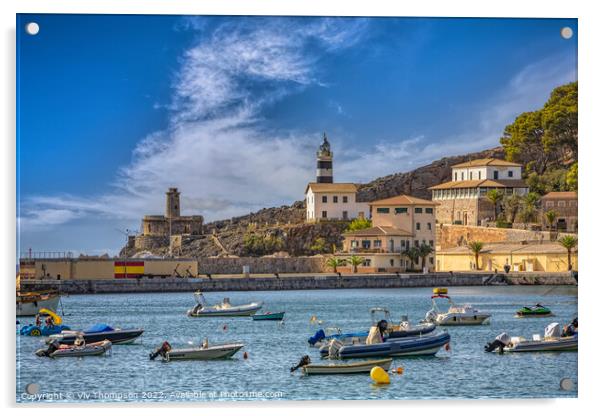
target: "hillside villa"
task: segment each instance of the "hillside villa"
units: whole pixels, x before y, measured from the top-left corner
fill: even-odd
[[[432,200],[439,203],[437,210],[437,223],[442,224],[481,225],[483,222],[493,220],[494,216],[494,205],[486,198],[487,192],[493,189],[498,189],[506,195],[518,194],[522,196],[528,194],[528,187],[521,178],[522,172],[522,165],[498,159],[486,158],[462,163],[452,166],[452,180],[429,188],[432,192]]]

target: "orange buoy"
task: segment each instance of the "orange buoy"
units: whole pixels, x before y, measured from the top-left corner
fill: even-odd
[[[245,360],[248,359],[248,353],[245,351],[243,355],[243,357]]]
[[[446,343],[444,347],[445,351],[451,351],[451,345],[448,343]]]
[[[404,370],[403,367],[397,367],[396,372],[399,375],[403,374]]]

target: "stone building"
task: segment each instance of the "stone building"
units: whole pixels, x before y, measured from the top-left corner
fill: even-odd
[[[134,246],[137,250],[153,248],[170,244],[170,237],[181,235],[202,235],[203,231],[203,215],[183,216],[180,215],[180,193],[177,188],[170,188],[166,193],[166,206],[165,215],[145,215],[142,220],[141,225],[141,233],[134,240]]]
[[[334,183],[333,178],[333,155],[326,134],[324,134],[323,141],[317,152],[317,161],[316,182],[310,182],[307,186],[305,191],[306,211],[306,221],[310,223],[331,220],[346,220],[367,216],[368,212],[368,203],[357,202],[357,185],[352,183]]]
[[[555,211],[557,215],[555,222],[552,226],[559,231],[577,232],[578,226],[578,199],[577,192],[572,192],[551,192],[545,195],[541,199],[541,220],[544,225],[549,225],[545,216],[545,213],[549,211]]]
[[[494,216],[494,205],[485,197],[490,190],[497,189],[507,195],[517,194],[522,196],[528,193],[528,187],[522,179],[522,165],[498,159],[487,158],[470,161],[452,166],[452,180],[429,188],[432,192],[432,200],[439,203],[437,210],[437,223],[444,224],[479,225],[483,222],[492,220]]]
[[[396,272],[411,269],[419,269],[421,265],[421,260],[416,264],[412,264],[408,258],[404,258],[401,253],[412,246],[417,247],[423,244],[429,244],[433,249],[433,253],[426,259],[426,267],[434,270],[435,248],[436,218],[437,203],[405,195],[400,195],[395,197],[369,202],[372,228],[349,232],[344,234],[343,251],[352,255],[357,254],[365,259],[361,272]]]

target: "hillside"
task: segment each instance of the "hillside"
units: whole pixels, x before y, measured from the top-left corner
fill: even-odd
[[[232,255],[241,256],[270,254],[274,252],[283,251],[293,255],[311,255],[332,250],[332,244],[340,246],[342,239],[342,232],[347,228],[347,223],[343,221],[334,223],[304,224],[305,206],[303,201],[298,201],[289,206],[266,208],[251,214],[208,223],[204,226],[206,235],[183,244],[179,255],[186,257],[205,257],[222,255],[223,251],[216,243],[213,236],[217,237],[226,250]],[[500,146],[492,149],[464,155],[443,158],[409,172],[398,173],[375,179],[369,183],[360,185],[358,200],[367,202],[398,195],[403,193],[430,200],[429,187],[451,179],[451,166],[470,160],[489,157],[504,158],[504,152]],[[158,255],[166,255],[168,251],[167,246],[152,251]],[[318,250],[315,243],[319,238],[323,239],[322,248]],[[136,254],[122,250],[122,254]]]

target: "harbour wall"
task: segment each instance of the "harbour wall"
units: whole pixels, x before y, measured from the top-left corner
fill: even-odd
[[[104,280],[21,280],[21,290],[45,290],[54,289],[67,294],[135,293],[154,292],[190,292],[198,290],[209,292],[214,291],[247,291],[345,289],[390,288],[417,287],[456,286],[515,285],[577,285],[577,277],[575,273],[565,272],[561,273],[445,273],[411,274],[374,274],[368,275],[356,274],[350,275],[314,274],[283,276],[228,276],[196,278],[150,278],[146,277],[126,279]]]

